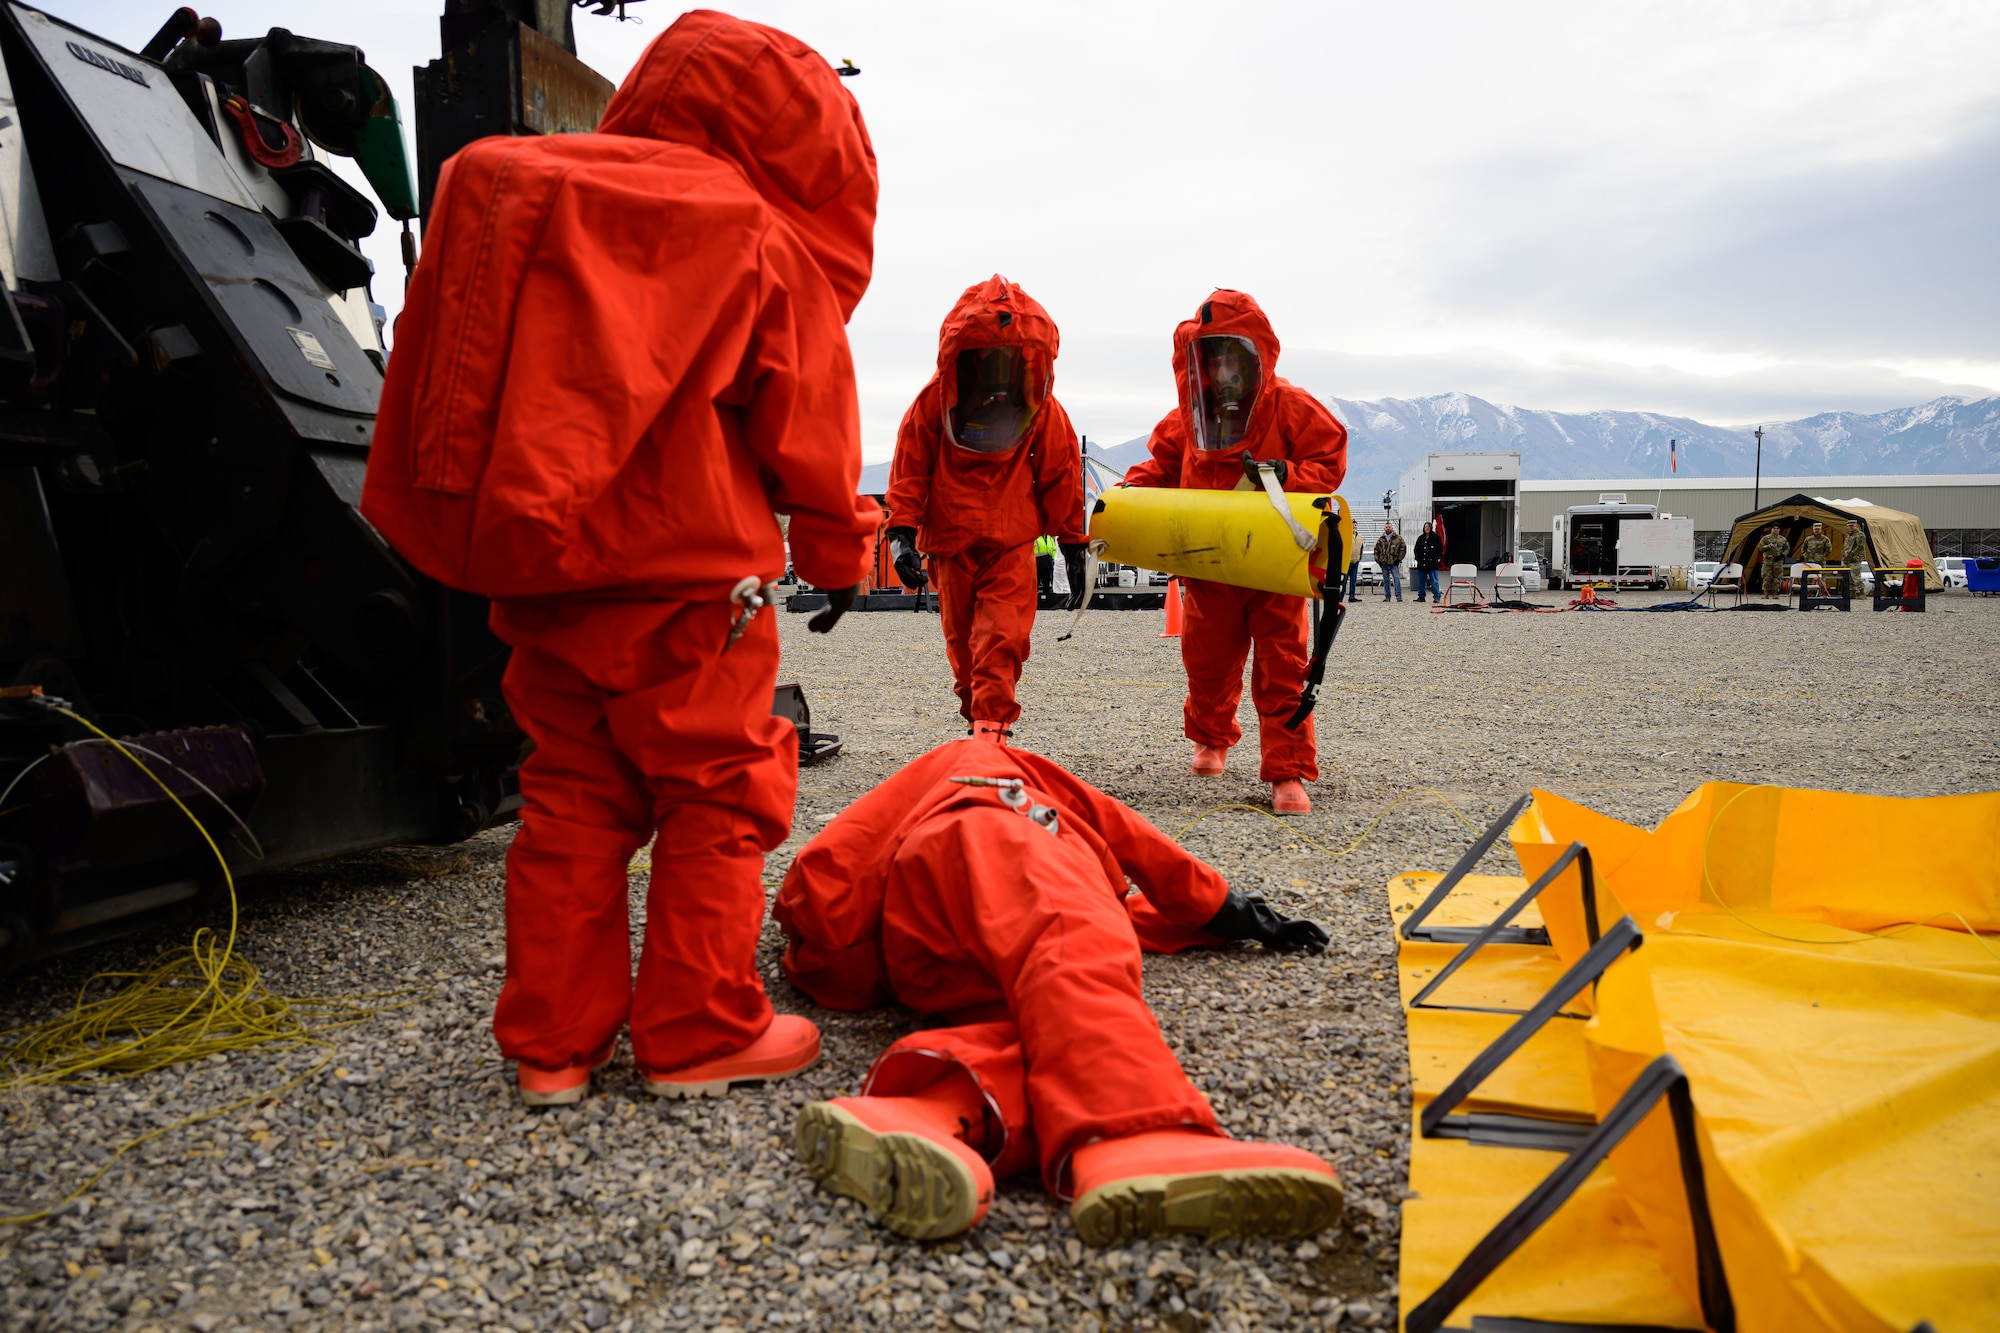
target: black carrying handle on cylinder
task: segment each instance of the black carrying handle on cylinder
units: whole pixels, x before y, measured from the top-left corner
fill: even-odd
[[[1315,605],[1313,653],[1297,707],[1285,725],[1287,730],[1297,730],[1313,712],[1317,701],[1317,690],[1323,679],[1326,660],[1346,612],[1340,599],[1338,577],[1345,568],[1345,553],[1337,515],[1329,514],[1326,523],[1329,540],[1329,559],[1324,567],[1335,578],[1331,600],[1326,597],[1326,583],[1321,584],[1322,598]]]

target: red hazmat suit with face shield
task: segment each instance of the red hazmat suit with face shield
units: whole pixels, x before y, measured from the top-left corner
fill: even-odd
[[[508,971],[493,1023],[503,1054],[520,1062],[524,1095],[537,1071],[566,1079],[556,1100],[573,1100],[629,1021],[636,1061],[648,1074],[698,1067],[762,1041],[774,1019],[753,964],[763,907],[762,854],[787,836],[797,787],[795,729],[771,714],[779,641],[769,613],[739,623],[742,591],[771,583],[785,570],[785,540],[773,511],[788,514],[792,560],[802,577],[829,589],[857,584],[871,563],[876,506],[857,497],[860,424],[845,322],[869,283],[877,186],[874,154],[857,105],[825,60],[783,32],[699,10],[683,16],[653,43],[611,102],[597,134],[479,140],[446,163],[388,370],[362,502],[363,513],[407,560],[443,583],[491,597],[491,628],[514,649],[504,680],[507,703],[534,746],[521,771],[522,826],[507,855]],[[627,919],[627,863],[657,833],[645,939],[634,993]]]
[[[1035,1166],[1052,1193],[1100,1197],[1116,1171],[1157,1176],[1190,1159],[1275,1168],[1323,1204],[1332,1168],[1294,1148],[1228,1141],[1208,1103],[1180,1069],[1141,993],[1141,953],[1220,945],[1224,902],[1235,898],[1224,879],[1132,810],[1039,755],[974,737],[925,753],[845,811],[798,854],[776,899],[775,916],[789,939],[783,966],[793,982],[825,1007],[858,1011],[895,1001],[952,1024],[917,1031],[891,1045],[872,1066],[859,1097],[817,1106],[850,1107],[878,1128],[883,1108],[899,1116],[930,1098],[958,1106],[955,1150],[970,1158],[990,1198],[990,1181]],[[953,1217],[920,1186],[911,1198],[869,1200],[891,1227],[932,1238],[964,1229],[985,1210],[973,1199]],[[1128,1163],[1092,1170],[1077,1154],[1108,1140],[1143,1149],[1139,1172]],[[852,1171],[852,1142],[817,1154],[823,1179]],[[817,1129],[836,1124],[828,1111],[801,1120],[800,1149],[811,1161]],[[1321,1215],[1307,1211],[1262,1218],[1277,1231]],[[904,1185],[925,1179],[921,1162],[903,1160]],[[1099,1221],[1117,1230],[1127,1224],[1100,1211]]]
[[[1247,489],[1244,460],[1285,462],[1284,490],[1295,493],[1332,493],[1344,479],[1348,436],[1342,424],[1313,396],[1276,375],[1280,342],[1257,302],[1245,293],[1219,289],[1175,332],[1173,360],[1182,405],[1158,422],[1149,441],[1150,458],[1125,473],[1126,485],[1211,490]],[[1284,726],[1301,697],[1310,657],[1307,599],[1190,579],[1181,647],[1190,689],[1184,709],[1184,734],[1198,745],[1226,751],[1242,737],[1237,717],[1246,658],[1255,650],[1250,692],[1259,717],[1260,781],[1316,780],[1316,734],[1310,717],[1295,731]],[[1218,376],[1206,376],[1208,366],[1218,364]]]
[[[1033,543],[1044,534],[1071,545],[1083,541],[1082,467],[1077,436],[1051,388],[1060,335],[1044,309],[1020,288],[997,275],[964,291],[941,328],[937,370],[901,420],[887,498],[890,530],[914,529],[916,549],[927,553],[961,712],[970,721],[1005,728],[1020,715],[1013,692],[1028,654],[1038,595]]]

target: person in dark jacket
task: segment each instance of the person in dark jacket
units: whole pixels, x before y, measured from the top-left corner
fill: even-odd
[[[1423,602],[1427,588],[1433,601],[1441,598],[1439,571],[1443,553],[1442,544],[1433,527],[1426,526],[1416,540],[1413,551],[1416,574],[1415,583],[1416,601]]]
[[[1385,522],[1383,530],[1374,547],[1374,557],[1382,574],[1383,600],[1389,602],[1393,590],[1394,601],[1402,601],[1401,567],[1407,554],[1405,543],[1392,524]]]

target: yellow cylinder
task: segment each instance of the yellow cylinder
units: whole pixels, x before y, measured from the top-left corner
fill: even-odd
[[[1293,531],[1263,490],[1221,491],[1118,487],[1108,490],[1095,504],[1090,526],[1090,539],[1106,543],[1102,559],[1170,574],[1280,594],[1320,598],[1331,560],[1336,590],[1356,547],[1352,511],[1341,496],[1285,493],[1284,498],[1298,524],[1316,539],[1311,551],[1301,550]]]

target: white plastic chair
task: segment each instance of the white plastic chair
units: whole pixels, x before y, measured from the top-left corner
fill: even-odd
[[[1513,600],[1520,600],[1525,598],[1527,591],[1523,574],[1524,568],[1522,564],[1517,562],[1506,562],[1495,566],[1495,598],[1504,598],[1509,587],[1515,590]]]
[[[1456,590],[1465,590],[1470,592],[1474,600],[1482,602],[1486,599],[1476,580],[1477,566],[1470,564],[1452,564],[1449,569],[1450,580],[1439,602],[1447,606],[1452,604],[1452,593]]]
[[[1742,591],[1743,566],[1739,563],[1725,563],[1709,583],[1710,589]]]

